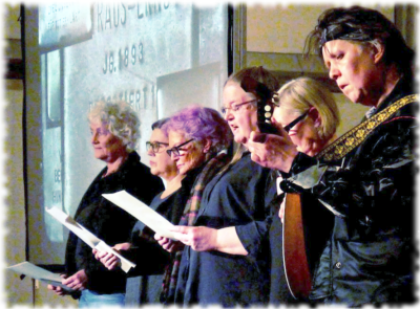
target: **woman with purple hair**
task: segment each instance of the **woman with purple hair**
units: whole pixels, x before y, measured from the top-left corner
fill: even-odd
[[[196,106],[191,106],[180,111],[171,118],[156,122],[152,127],[153,131],[151,138],[147,145],[150,158],[151,172],[167,180],[166,190],[156,196],[150,206],[174,224],[187,224],[190,217],[194,217],[199,205],[195,201],[200,195],[206,184],[229,160],[226,153],[218,153],[229,146],[232,139],[230,131],[225,121],[218,112],[212,109]],[[183,249],[183,244],[167,241],[163,247],[175,252],[169,257],[167,252],[162,249],[153,238],[153,232],[139,220],[133,230],[131,243],[120,244],[114,249],[119,249],[130,259],[136,262],[137,267],[129,272],[126,306],[134,306],[157,303],[166,299],[160,297],[167,295],[171,274],[177,271],[177,265],[181,252],[176,253],[177,248]],[[96,252],[95,257],[99,260],[109,269],[114,269],[120,261],[116,256],[102,252]],[[164,293],[162,293],[162,273],[164,273]],[[175,174],[172,167],[177,169]],[[172,163],[167,161],[172,158]]]
[[[204,190],[213,177],[225,168],[230,159],[225,150],[229,147],[232,141],[232,136],[228,124],[218,112],[212,109],[194,105],[184,109],[172,116],[163,129],[169,137],[169,144],[167,152],[175,163],[178,169],[179,174],[186,176],[182,181],[182,189],[188,199],[183,210],[183,214],[179,222],[172,222],[180,225],[187,226],[195,224],[202,199]],[[178,276],[183,274],[179,272],[184,245],[180,242],[171,240],[155,234],[155,238],[165,250],[171,252],[172,261],[166,271],[163,285],[162,302],[169,304],[176,302],[175,296],[178,291]],[[186,246],[185,250],[190,249]],[[189,191],[185,192],[188,187]]]
[[[251,161],[247,146],[247,140],[252,130],[257,130],[257,104],[265,104],[264,98],[243,89],[240,84],[242,80],[253,79],[255,85],[263,84],[274,92],[279,86],[275,78],[266,70],[254,67],[242,70],[230,78],[224,87],[224,106],[223,111],[236,141],[240,145],[233,161],[214,177],[206,187],[198,202],[202,204],[195,217],[191,217],[188,226],[176,226],[173,231],[179,241],[185,244],[178,272],[173,276],[174,290],[168,302],[187,306],[195,304],[202,305],[219,305],[226,307],[258,305],[267,304],[269,300],[270,272],[270,255],[268,237],[270,222],[270,205],[276,196],[275,187],[272,183],[269,170]],[[170,144],[176,135],[169,130]],[[189,143],[189,137],[175,143]],[[184,166],[180,161],[178,166],[181,171]]]

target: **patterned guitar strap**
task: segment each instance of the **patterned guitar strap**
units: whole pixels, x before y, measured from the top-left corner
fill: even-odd
[[[383,110],[344,134],[333,143],[322,150],[316,157],[318,159],[322,158],[324,161],[328,162],[341,159],[355,148],[361,144],[365,138],[381,124],[391,118],[398,110],[407,105],[418,101],[418,94],[414,94],[403,97]]]
[[[290,194],[286,201],[285,216],[288,217],[291,224],[287,224],[287,220],[283,225],[283,256],[285,265],[286,277],[292,295],[296,298],[306,299],[309,295],[312,285],[312,281],[308,263],[295,262],[307,260],[306,249],[304,245],[305,239],[303,229],[295,228],[298,226],[303,227],[301,207],[294,207],[301,203],[300,199],[296,200],[299,194]],[[418,101],[418,94],[407,96],[390,105],[390,106],[357,126],[346,133],[318,154],[317,158],[327,162],[341,159],[362,143],[365,138],[382,123],[386,121],[400,109],[408,104]]]

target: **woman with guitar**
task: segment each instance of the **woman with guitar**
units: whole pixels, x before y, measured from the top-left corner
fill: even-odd
[[[315,156],[327,145],[336,139],[336,132],[340,119],[338,107],[331,92],[319,82],[307,77],[301,77],[285,83],[273,98],[274,108],[273,116],[271,120],[275,127],[281,128],[287,132],[291,140],[299,151],[309,156]],[[285,301],[292,302],[291,298],[287,299],[289,293],[285,294],[283,267],[282,247],[279,241],[283,236],[283,226],[281,221],[283,220],[285,199],[283,198],[282,203],[277,205],[274,209],[273,221],[271,225],[270,232],[272,270],[271,277],[270,303],[276,305]],[[312,254],[310,262],[314,263],[319,258],[320,252],[325,244],[325,237],[320,236],[321,228],[318,226],[314,227],[316,234],[305,224],[307,237],[305,241],[308,246],[308,253]],[[326,214],[322,227],[324,234],[330,232],[333,219]],[[314,207],[310,212],[305,213],[305,219],[314,215],[319,217],[319,213],[326,210]],[[298,298],[296,291],[291,290],[293,297]],[[283,175],[279,175],[277,182],[281,181]],[[285,265],[296,268],[301,265],[291,265]],[[295,239],[286,239],[294,244]],[[302,281],[297,284],[302,288]],[[278,193],[283,195],[280,189]],[[310,237],[316,235],[315,239]],[[295,232],[297,227],[293,227]],[[289,282],[289,286],[293,283]]]
[[[366,120],[325,148],[314,158],[299,152],[285,130],[280,130],[280,136],[253,134],[249,144],[253,160],[263,166],[289,173],[290,177],[281,183],[281,187],[288,192],[305,192],[317,199],[334,215],[334,228],[325,247],[314,275],[309,299],[315,303],[343,303],[350,306],[361,306],[365,304],[414,303],[414,254],[415,250],[413,238],[414,222],[413,196],[415,169],[414,147],[416,123],[414,117],[419,97],[414,93],[412,68],[414,53],[407,45],[397,27],[377,11],[356,6],[348,8],[333,8],[323,13],[318,20],[318,24],[308,37],[307,49],[317,52],[322,58],[329,72],[329,76],[352,102],[372,107]],[[288,220],[288,204],[286,204],[285,225]],[[314,217],[312,221],[317,222],[321,217]],[[279,153],[273,157],[273,151]],[[312,206],[303,204],[303,208]]]

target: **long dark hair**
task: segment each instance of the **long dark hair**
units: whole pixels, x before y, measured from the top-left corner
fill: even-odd
[[[376,10],[364,8],[359,6],[354,6],[347,8],[333,8],[325,11],[318,19],[318,23],[314,30],[307,36],[305,43],[305,54],[314,53],[322,58],[322,47],[326,42],[337,39],[363,43],[372,42],[376,40],[384,46],[385,52],[383,58],[383,62],[387,65],[394,64],[400,73],[412,75],[413,71],[415,53],[406,43],[401,33],[395,25],[382,14]]]

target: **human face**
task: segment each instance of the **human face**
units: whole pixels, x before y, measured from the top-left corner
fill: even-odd
[[[343,94],[353,102],[368,106],[376,106],[378,99],[378,92],[381,86],[383,75],[380,71],[379,67],[376,65],[381,56],[377,49],[372,45],[362,45],[343,40],[333,40],[324,44],[322,50],[324,62],[329,72],[329,77],[335,81]]]
[[[205,161],[205,157],[204,148],[201,144],[193,140],[192,142],[186,143],[192,138],[186,138],[184,134],[177,132],[173,131],[169,131],[168,136],[169,140],[169,144],[168,149],[171,149],[185,143],[185,145],[179,148],[180,154],[176,155],[172,151],[171,158],[175,163],[178,170],[179,174],[184,175],[189,171],[201,165]]]
[[[108,163],[112,163],[117,159],[126,154],[126,148],[121,139],[112,134],[105,125],[100,122],[102,121],[93,121],[90,123],[91,141],[93,146],[95,158],[99,159]]]
[[[321,142],[317,133],[316,129],[316,125],[317,120],[314,120],[314,115],[318,114],[310,112],[307,116],[293,126],[288,133],[294,145],[296,145],[299,152],[302,152],[310,156],[316,155],[321,149]],[[292,109],[289,109],[281,106],[279,107],[275,107],[273,112],[272,123],[279,128],[283,128],[289,124],[302,114]]]
[[[169,142],[168,137],[164,134],[162,130],[157,128],[153,130],[149,142],[153,145],[159,149],[154,148],[148,149],[148,154],[149,156],[151,173],[154,175],[159,176],[167,180],[169,180],[176,176],[178,172],[175,163],[171,159],[166,152],[168,148]]]
[[[246,146],[251,132],[253,131],[257,131],[257,115],[255,103],[256,99],[254,95],[243,90],[237,82],[228,82],[223,89],[223,102],[224,108],[227,108],[225,115],[225,117],[233,133],[235,142],[240,143]],[[239,107],[237,111],[231,110],[236,106],[245,102],[250,102],[249,104],[245,104]]]

